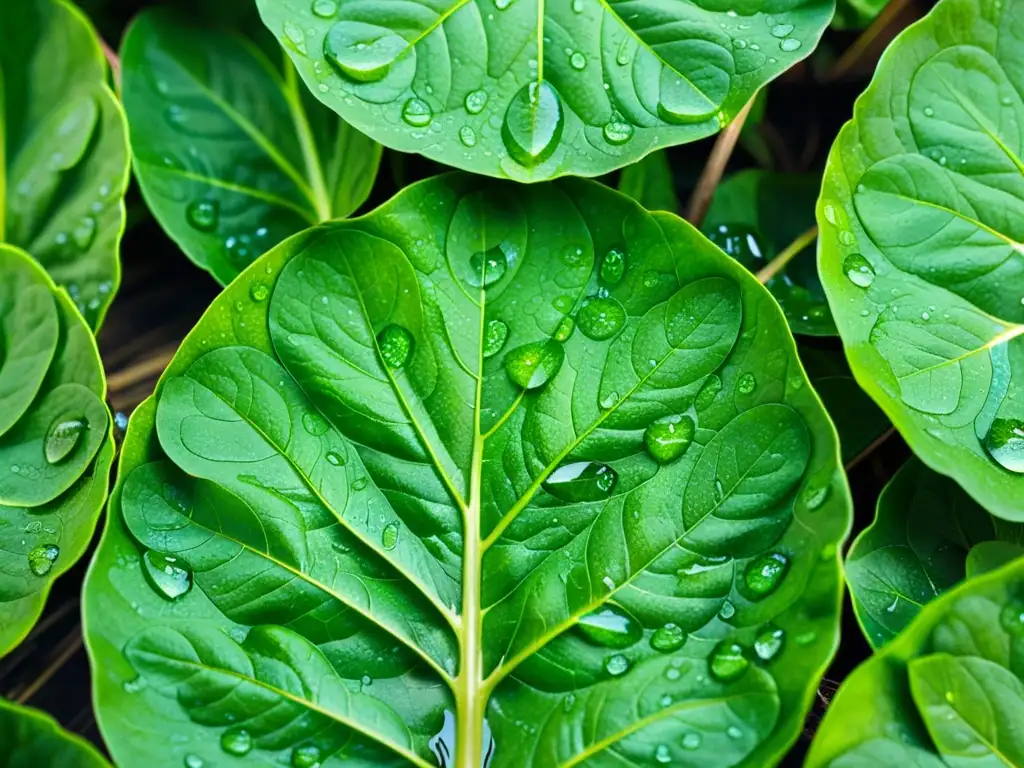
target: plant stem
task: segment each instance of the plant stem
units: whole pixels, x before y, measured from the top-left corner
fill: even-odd
[[[911,4],[913,0],[893,0],[885,6],[878,16],[842,54],[822,79],[824,83],[828,83],[845,78],[856,66],[867,53],[871,49],[875,46],[878,39],[903,12]]]
[[[755,276],[764,285],[774,277],[797,255],[816,239],[818,234],[818,229],[816,224],[800,235],[762,269]]]
[[[735,147],[749,113],[757,97],[756,92],[730,123],[719,135],[692,195],[686,218],[694,226],[699,227],[710,205],[711,200]]]

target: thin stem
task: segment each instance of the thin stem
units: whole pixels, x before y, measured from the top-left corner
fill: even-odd
[[[801,252],[817,238],[818,230],[816,224],[800,235],[762,269],[756,273],[756,277],[760,283],[765,284],[773,278],[797,255]]]
[[[757,97],[756,92],[727,127],[719,135],[692,195],[686,218],[692,224],[699,227],[710,205],[711,200],[735,147],[749,113]]]
[[[17,704],[25,704],[43,687],[49,682],[52,678],[82,647],[82,640],[81,627],[77,626],[56,657],[39,676],[14,699]]]
[[[857,455],[848,462],[844,469],[848,473],[852,470],[897,432],[894,427],[890,427]]]
[[[892,23],[913,0],[891,0],[871,24],[859,36],[850,47],[846,49],[822,79],[827,83],[842,79],[848,75],[874,45],[879,37],[887,30]]]
[[[122,77],[121,74],[122,70],[121,63],[117,54],[103,39],[100,39],[100,46],[111,70],[112,75],[116,90],[120,93]]]

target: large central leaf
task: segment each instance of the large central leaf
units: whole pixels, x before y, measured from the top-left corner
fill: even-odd
[[[223,293],[184,344],[152,398],[132,417],[109,527],[86,587],[86,631],[97,674],[100,721],[116,759],[178,766],[188,755],[215,766],[227,752],[273,763],[307,758],[330,765],[543,765],[772,764],[797,733],[814,686],[836,641],[839,585],[836,548],[848,525],[849,503],[833,431],[800,367],[783,316],[762,287],[686,223],[669,214],[651,214],[599,184],[576,181],[530,189],[455,174],[418,184],[369,217],[311,229],[267,253]]]
[[[356,127],[386,145],[488,175],[535,181],[565,174],[595,176],[632,163],[658,147],[696,140],[724,128],[758,89],[811,52],[832,15],[835,0],[617,0],[355,0],[257,0],[264,22],[285,46],[313,94]]]

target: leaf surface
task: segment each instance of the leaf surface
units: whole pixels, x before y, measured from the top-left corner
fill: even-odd
[[[181,348],[153,396],[131,419],[107,532],[87,581],[85,612],[103,732],[117,759],[128,764],[147,753],[172,766],[192,755],[213,766],[239,753],[259,765],[315,755],[322,764],[413,765],[659,765],[666,758],[773,764],[797,735],[811,692],[834,647],[838,618],[838,546],[848,526],[849,502],[832,428],[803,376],[785,321],[765,291],[691,227],[670,214],[653,214],[593,181],[524,187],[452,174],[418,184],[369,216],[315,227],[272,249],[225,290]]]
[[[3,745],[3,751],[0,755],[0,765],[4,768],[33,768],[40,765],[49,768],[109,768],[109,764],[89,743],[77,736],[65,731],[49,716],[39,711],[0,700],[0,741]]]

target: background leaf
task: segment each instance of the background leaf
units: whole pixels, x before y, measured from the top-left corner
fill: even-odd
[[[883,408],[917,454],[931,467],[953,478],[993,514],[1018,521],[1024,514],[1024,418],[1018,394],[1024,369],[1024,257],[1019,243],[1024,239],[1024,181],[1019,124],[1024,118],[1023,84],[1013,61],[1020,42],[1020,0],[942,0],[930,15],[901,34],[884,57],[870,88],[857,101],[854,120],[844,127],[831,152],[818,212],[821,231],[818,268],[853,370],[860,384]]]
[[[662,150],[651,153],[637,162],[623,168],[619,178],[618,190],[632,198],[649,210],[661,210],[676,213],[680,211],[680,204],[675,189],[675,182],[666,151]]]
[[[67,291],[92,328],[99,327],[120,281],[119,244],[124,227],[123,198],[128,181],[127,137],[120,105],[107,85],[108,70],[95,32],[80,11],[62,0],[29,0],[4,4],[0,11],[0,27],[18,32],[7,36],[0,50],[0,137],[4,142],[0,175],[0,241],[23,248],[39,261]]]
[[[86,741],[65,731],[50,717],[36,710],[15,705],[0,699],[0,741],[3,745],[3,752],[0,756],[0,764],[6,768],[33,768],[40,765],[49,768],[109,768],[109,763]]]
[[[390,147],[487,175],[532,182],[565,174],[595,176],[628,165],[659,147],[696,140],[723,129],[760,87],[810,53],[835,9],[832,0],[774,4],[751,0],[728,9],[723,5],[637,3],[622,7],[586,0],[548,4],[519,0],[456,0],[442,4],[395,5],[375,1],[358,5],[300,0],[259,0],[263,21],[285,46],[313,94],[355,126]]]

